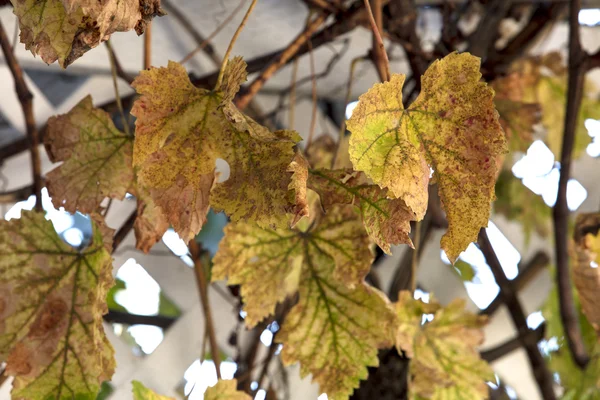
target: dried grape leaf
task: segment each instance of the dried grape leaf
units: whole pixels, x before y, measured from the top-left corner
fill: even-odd
[[[104,111],[93,107],[91,96],[87,96],[66,114],[52,117],[48,121],[48,129],[44,139],[49,157],[53,162],[64,161],[62,164],[47,174],[48,191],[56,208],[63,207],[72,214],[77,211],[88,213],[95,211],[105,197],[122,200],[133,182],[134,174],[132,167],[132,138],[118,130],[114,125],[110,116]]]
[[[160,0],[109,0],[100,2],[93,0],[11,0],[15,14],[18,18],[21,31],[21,42],[35,55],[39,55],[45,63],[50,64],[58,60],[61,67],[65,68],[86,52],[109,38],[115,32],[123,32],[135,29],[139,36],[144,32],[146,26],[154,16],[164,15],[164,11],[160,7]]]
[[[506,151],[506,142],[493,102],[494,90],[481,81],[480,59],[467,53],[453,53],[433,63],[422,77],[422,92],[409,108],[404,109],[401,96],[405,75],[394,74],[389,82],[377,84],[361,97],[347,125],[352,134],[350,138],[350,157],[355,169],[363,171],[380,187],[389,189],[393,196],[402,199],[420,220],[426,212],[431,167],[438,184],[440,196],[449,224],[448,232],[442,237],[441,245],[452,262],[476,239],[480,229],[487,226],[498,168],[496,158]]]
[[[225,71],[225,77],[233,80],[222,85],[228,91],[198,89],[191,84],[184,67],[171,61],[167,68],[153,68],[142,72],[132,84],[141,96],[135,103],[132,112],[136,117],[136,136],[134,144],[134,165],[139,168],[138,177],[142,185],[147,188],[154,200],[165,212],[169,221],[184,240],[189,241],[200,229],[205,219],[208,203],[217,211],[224,210],[231,219],[253,221],[264,227],[271,226],[285,227],[289,219],[286,214],[293,214],[291,220],[299,219],[304,208],[299,205],[293,180],[299,171],[290,172],[290,165],[295,159],[294,145],[301,139],[296,132],[288,131],[271,132],[237,110],[228,99],[234,89],[238,87],[245,75],[238,72]],[[216,159],[223,159],[230,165],[230,175],[226,181],[212,185]],[[239,68],[240,61],[228,62],[228,68]]]
[[[1,221],[0,229],[0,358],[7,361],[7,373],[14,376],[12,399],[50,399],[95,398],[103,381],[110,379],[115,369],[114,352],[104,333],[101,316],[107,312],[106,295],[113,282],[112,273],[112,259],[108,250],[99,225],[93,222],[93,233],[88,247],[79,251],[65,244],[55,232],[52,223],[44,218],[44,214],[32,211],[22,211],[22,216],[19,220]]]

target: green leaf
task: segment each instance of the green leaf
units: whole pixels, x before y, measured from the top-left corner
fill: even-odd
[[[52,117],[48,120],[48,130],[44,139],[50,160],[54,162],[65,161],[46,175],[49,193],[56,208],[63,207],[72,214],[78,211],[85,213],[94,212],[106,197],[122,200],[133,183],[134,175],[132,165],[132,138],[119,131],[114,125],[109,114],[102,110],[94,108],[91,96],[87,96],[66,114]]]
[[[401,199],[389,199],[387,190],[380,188],[376,185],[368,184],[363,174],[355,172],[349,169],[343,170],[315,170],[311,169],[308,184],[309,188],[319,194],[323,208],[327,209],[334,204],[354,204],[360,212],[365,229],[373,241],[387,254],[391,254],[390,244],[407,244],[413,247],[409,234],[411,229],[409,223],[417,218]]]
[[[204,400],[252,400],[252,398],[247,394],[245,392],[236,390],[237,388],[237,382],[236,378],[231,380],[219,380],[216,385],[207,389],[205,393]]]
[[[411,359],[410,370],[412,381],[410,388],[412,395],[418,398],[439,400],[446,399],[467,399],[471,400],[486,399],[488,394],[487,380],[493,379],[493,372],[486,362],[480,359],[477,347],[483,342],[483,327],[487,318],[464,311],[465,303],[462,299],[455,300],[443,308],[436,302],[425,303],[419,300],[414,300],[410,292],[404,291],[399,294],[399,300],[396,304],[397,322],[396,345],[399,351],[404,350]],[[433,321],[421,324],[422,314],[433,314]]]
[[[106,295],[112,283],[112,260],[99,225],[93,222],[93,234],[90,245],[80,252],[65,244],[55,232],[52,223],[46,220],[42,213],[23,210],[21,219],[0,222],[0,322],[0,358],[7,361],[7,374],[14,376],[12,399],[95,399],[102,381],[109,380],[114,371],[115,364],[113,350],[106,338],[102,324],[102,315],[107,312]]]
[[[448,232],[443,236],[441,244],[452,263],[464,249],[476,239],[481,228],[487,226],[498,168],[496,158],[506,151],[506,141],[493,103],[494,91],[481,81],[480,60],[467,53],[453,53],[431,65],[422,78],[422,92],[409,109],[404,109],[401,96],[405,75],[394,74],[389,82],[376,85],[359,98],[359,102],[347,124],[352,134],[350,138],[350,157],[355,169],[363,171],[379,186],[389,189],[393,196],[401,199],[422,220],[427,208],[431,166],[439,187],[439,192],[449,224]]]
[[[58,60],[61,67],[65,68],[90,49],[97,46],[108,38],[112,33],[129,31],[133,29],[140,35],[144,32],[146,24],[155,16],[163,15],[159,0],[108,0],[100,2],[93,0],[11,0],[15,13],[19,20],[21,42],[35,55],[39,55],[45,63],[50,64]]]
[[[302,375],[311,374],[331,400],[346,399],[359,382],[367,377],[367,366],[377,366],[377,350],[391,345],[392,326],[394,315],[385,296],[362,281],[372,261],[368,238],[354,209],[350,206],[333,207],[324,215],[302,225],[304,229],[270,231],[247,224],[230,224],[214,260],[213,280],[229,276],[229,284],[240,284],[245,307],[247,325],[252,326],[272,312],[278,302],[298,291],[299,300],[289,313],[277,338],[283,343],[282,358],[285,364],[300,362]]]
[[[166,213],[169,221],[184,240],[188,241],[197,234],[205,221],[209,203],[217,211],[224,210],[233,221],[252,221],[264,227],[270,226],[285,227],[289,220],[285,214],[291,214],[292,221],[299,219],[305,208],[298,204],[295,180],[302,176],[289,165],[295,160],[294,146],[301,139],[296,132],[288,131],[271,132],[237,110],[229,100],[232,91],[238,87],[245,75],[227,71],[225,76],[232,80],[218,90],[210,91],[196,88],[191,84],[184,67],[171,61],[167,68],[153,68],[142,72],[132,84],[141,96],[135,103],[131,113],[137,117],[134,150],[134,165],[139,167],[138,177],[141,184],[148,189],[153,199]],[[230,165],[230,175],[225,182],[213,184],[216,159],[223,159]],[[240,68],[241,60],[235,59],[228,63],[228,69]]]
[[[133,400],[174,400],[174,398],[157,394],[153,391],[144,386],[141,382],[133,380],[132,383]]]
[[[464,282],[470,282],[475,278],[476,273],[472,265],[464,261],[459,259],[455,263],[453,267]]]

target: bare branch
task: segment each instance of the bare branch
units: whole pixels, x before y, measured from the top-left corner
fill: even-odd
[[[481,352],[481,358],[485,360],[489,363],[493,362],[502,357],[521,347],[524,341],[537,344],[539,341],[543,339],[545,331],[545,324],[543,323],[534,330],[526,332],[525,335],[519,334],[515,337],[493,348]]]
[[[567,201],[567,184],[569,180],[575,136],[579,111],[582,99],[587,57],[581,46],[580,40],[578,16],[581,4],[579,0],[572,0],[570,4],[570,14],[568,78],[567,102],[560,162],[560,174],[557,200],[553,210],[556,268],[556,283],[558,290],[561,320],[564,326],[568,346],[575,362],[579,367],[584,368],[590,360],[584,345],[577,312],[574,300],[569,264],[568,243],[568,231],[569,211]]]
[[[202,250],[199,244],[192,239],[188,244],[189,250],[194,261],[194,269],[200,296],[203,311],[205,319],[205,324],[208,331],[209,343],[213,361],[215,365],[217,377],[221,380],[220,363],[220,353],[216,338],[216,334],[210,306],[209,302],[208,289],[209,288],[204,267],[202,260]]]
[[[480,230],[478,242],[480,248],[489,266],[500,289],[500,293],[508,309],[514,324],[518,331],[519,337],[526,338],[530,331],[527,325],[526,317],[513,287],[512,283],[506,276],[488,238],[485,228]],[[532,370],[543,399],[548,400],[552,400],[556,399],[553,387],[553,381],[552,376],[546,365],[545,360],[540,351],[536,343],[526,340],[522,340],[521,342],[527,353]]]
[[[22,70],[15,57],[6,32],[0,20],[0,43],[6,61],[14,79],[15,87],[22,110],[25,118],[29,150],[30,148],[34,191],[36,198],[35,210],[42,211],[42,202],[41,191],[43,186],[43,182],[41,172],[41,164],[39,152],[39,146],[40,142],[33,111],[33,97],[26,84]]]
[[[113,237],[112,250],[112,254],[117,250],[119,246],[133,228],[135,221],[137,217],[137,211],[133,211],[127,219],[119,229],[118,229]]]

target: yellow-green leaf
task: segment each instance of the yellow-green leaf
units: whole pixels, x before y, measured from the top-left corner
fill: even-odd
[[[480,60],[467,53],[453,53],[433,63],[422,77],[422,91],[413,104],[405,110],[402,104],[402,87],[405,79],[404,75],[393,74],[390,81],[377,85],[361,96],[347,127],[352,133],[350,140],[350,157],[356,170],[364,171],[378,186],[389,189],[394,196],[403,200],[420,220],[425,215],[428,199],[428,187],[431,167],[438,183],[441,200],[449,222],[448,232],[443,236],[441,245],[452,262],[476,239],[480,229],[487,226],[498,168],[495,158],[506,151],[506,143],[493,102],[494,91],[481,81]]]
[[[300,362],[302,375],[311,374],[331,400],[346,399],[361,379],[367,378],[367,367],[378,365],[377,350],[391,345],[394,316],[385,296],[365,283],[363,279],[372,261],[368,238],[353,206],[332,207],[325,215],[317,217],[310,223],[301,223],[306,229],[271,230],[240,223],[231,224],[225,228],[225,236],[214,259],[213,279],[229,278],[229,284],[239,284],[247,313],[246,324],[252,326],[274,311],[276,303],[299,291],[299,300],[287,316],[277,339],[283,343],[282,358],[286,364]]]
[[[204,400],[250,400],[252,399],[249,395],[242,391],[237,391],[237,382],[236,378],[231,380],[219,380],[215,386],[207,388],[205,393]]]
[[[231,219],[253,221],[264,227],[271,226],[285,227],[288,220],[286,214],[296,212],[297,200],[295,190],[289,188],[293,173],[288,170],[295,156],[294,145],[301,139],[297,133],[289,131],[271,132],[237,110],[228,99],[233,89],[239,87],[243,74],[225,71],[232,81],[224,83],[227,93],[195,88],[191,83],[184,68],[179,64],[170,62],[167,68],[153,68],[142,72],[132,84],[141,96],[135,103],[131,113],[137,117],[134,150],[134,165],[139,167],[139,182],[148,189],[155,202],[164,210],[170,222],[185,241],[189,240],[199,231],[205,219],[208,201],[216,211],[224,210]],[[230,171],[228,179],[222,183],[216,183],[209,194],[217,158],[229,163]],[[227,68],[239,68],[239,62],[230,62]],[[301,216],[295,215],[293,221]]]
[[[83,250],[79,251],[65,244],[55,232],[52,223],[41,213],[23,210],[21,219],[0,222],[0,322],[0,358],[7,360],[7,373],[14,376],[12,398],[16,400],[25,399],[52,399],[59,400],[76,398],[93,399],[99,391],[101,382],[109,380],[114,371],[115,364],[113,350],[105,336],[102,324],[102,315],[107,312],[106,295],[112,283],[112,261],[99,226],[93,222],[93,233],[90,244]]]
[[[401,292],[396,307],[397,318],[396,345],[399,351],[403,350],[411,357],[410,372],[412,379],[410,389],[413,395],[420,398],[440,400],[465,398],[471,400],[486,399],[488,394],[486,382],[494,377],[493,372],[486,362],[480,359],[477,347],[484,341],[482,328],[486,321],[485,317],[469,313],[464,310],[464,300],[457,299],[444,308],[434,301],[429,304],[414,300],[409,292]],[[433,320],[424,324],[421,322],[423,314],[433,314]]]
[[[373,257],[367,236],[354,210],[350,207],[338,208],[333,209],[324,216],[319,224],[314,224],[308,232],[297,230],[274,230],[243,223],[232,223],[225,227],[225,235],[214,258],[212,274],[213,281],[228,278],[228,284],[241,284],[241,292],[247,314],[246,323],[250,328],[274,312],[276,304],[297,291],[302,268],[305,264],[307,256],[303,249],[303,242],[310,241],[335,262],[335,278],[351,288],[360,283],[368,271]]]
[[[159,0],[111,0],[99,2],[95,0],[11,0],[14,8],[14,13],[18,16],[21,33],[21,42],[35,55],[39,55],[43,61],[49,64],[58,61],[61,66],[65,68],[90,49],[95,47],[107,39],[113,33],[119,31],[123,32],[135,29],[138,35],[142,34],[147,23],[155,16],[163,15]]]
[[[174,398],[161,395],[158,394],[144,386],[140,381],[132,381],[132,385],[133,399],[136,400],[174,400]]]
[[[104,198],[123,199],[133,182],[134,176],[132,165],[132,138],[119,131],[114,125],[110,116],[104,111],[93,107],[91,96],[87,96],[66,114],[52,117],[48,120],[48,128],[45,141],[49,157],[53,162],[64,161],[62,164],[46,175],[49,193],[56,208],[63,207],[70,212],[90,213],[96,210]]]
[[[361,214],[364,226],[371,239],[387,254],[391,253],[390,244],[407,244],[413,247],[409,234],[411,229],[410,222],[416,220],[416,216],[401,199],[389,199],[387,190],[381,188],[376,185],[368,184],[363,174],[347,170],[311,170],[308,184],[310,188],[319,194],[322,206],[327,210],[333,204],[353,204],[357,206]]]

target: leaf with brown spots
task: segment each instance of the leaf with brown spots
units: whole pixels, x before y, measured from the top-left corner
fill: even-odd
[[[506,141],[493,103],[494,91],[481,80],[480,59],[467,53],[453,53],[431,65],[423,76],[421,93],[409,108],[403,109],[402,92],[405,76],[394,74],[389,82],[377,84],[361,97],[347,125],[352,134],[350,138],[350,157],[355,169],[363,172],[382,188],[387,188],[392,196],[403,200],[420,220],[427,210],[430,167],[438,184],[442,205],[446,213],[449,225],[448,231],[442,238],[441,244],[452,263],[470,243],[476,240],[480,228],[487,227],[498,169],[496,158],[506,151]]]
[[[262,227],[283,227],[303,216],[306,209],[302,204],[299,164],[290,165],[296,158],[294,147],[301,137],[294,131],[271,132],[239,111],[228,99],[246,76],[238,71],[241,61],[235,59],[229,63],[225,75],[232,82],[225,82],[219,90],[210,91],[194,87],[181,64],[170,62],[167,68],[153,68],[140,74],[132,84],[141,96],[135,103],[131,114],[137,115],[134,148],[134,164],[138,169],[139,183],[147,189],[157,205],[165,211],[168,219],[183,240],[188,241],[198,233],[204,221],[209,202],[216,211],[224,211],[234,221],[254,221]],[[216,159],[223,159],[229,164],[230,174],[225,182],[213,184]]]
[[[65,68],[86,52],[104,42],[115,32],[125,32],[135,29],[139,36],[144,32],[146,26],[154,16],[164,15],[164,11],[160,7],[160,0],[108,0],[104,1],[92,0],[11,0],[15,14],[18,18],[21,31],[21,42],[35,55],[39,55],[45,63],[50,64],[58,60],[61,67]]]
[[[95,211],[106,197],[122,200],[133,182],[134,176],[132,165],[132,147],[133,138],[119,131],[114,125],[110,116],[104,111],[93,107],[91,95],[81,100],[68,114],[52,117],[48,120],[48,129],[44,139],[49,157],[54,162],[64,161],[62,164],[47,174],[48,191],[56,208],[63,207],[72,214],[77,211],[88,213]]]
[[[115,366],[113,349],[106,339],[101,316],[107,312],[106,295],[113,282],[112,273],[112,259],[105,245],[100,226],[92,222],[93,233],[88,246],[82,250],[77,250],[64,243],[54,230],[52,223],[44,218],[44,214],[32,211],[22,211],[21,219],[0,222],[0,336],[0,359],[7,360],[7,374],[15,376],[12,392],[12,399],[46,399],[65,400],[75,398],[95,398],[103,381],[111,379]]]
[[[169,223],[164,212],[154,202],[154,201],[147,191],[137,185],[132,192],[136,197],[137,201],[137,216],[134,223],[134,232],[136,239],[136,248],[146,253],[160,240],[169,227]]]

